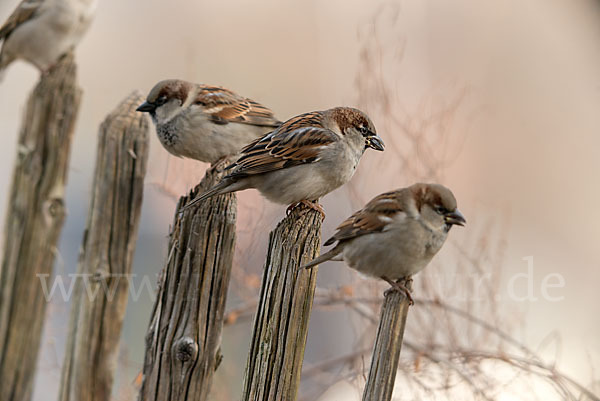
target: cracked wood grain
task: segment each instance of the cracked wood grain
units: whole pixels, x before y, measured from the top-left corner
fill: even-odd
[[[409,307],[409,301],[404,294],[398,291],[388,291],[382,304],[379,325],[372,358],[369,374],[363,394],[362,401],[390,401],[392,396],[403,338]],[[410,282],[404,285],[411,290]]]
[[[147,334],[142,386],[139,396],[140,401],[208,401],[213,375],[220,361],[220,347],[226,298],[233,258],[236,234],[236,194],[214,196],[181,213],[176,212],[170,235],[168,258],[160,279],[158,292]],[[212,187],[226,173],[222,170],[233,158],[223,160],[208,170],[204,178],[191,195],[180,198],[177,207],[178,211],[197,195]]]
[[[120,337],[128,299],[130,280],[141,212],[145,177],[149,152],[149,123],[146,117],[134,110],[144,99],[139,92],[133,92],[106,117],[99,130],[95,171],[88,214],[75,282],[67,344],[62,372],[59,401],[110,401]]]
[[[321,215],[313,209],[297,208],[288,216],[271,232],[267,256],[264,269],[262,284],[247,363],[243,387],[242,401],[295,400],[297,396],[310,316],[317,277],[317,268],[299,271],[299,266],[317,257],[320,247]]]
[[[77,83],[75,62],[72,55],[67,55],[47,73],[43,75],[28,100],[18,141],[18,152],[13,174],[4,229],[2,264],[0,270],[0,401],[29,401],[32,395],[33,381],[47,302],[43,289],[52,273],[58,243],[65,216],[64,197],[70,154],[71,144],[82,93]]]

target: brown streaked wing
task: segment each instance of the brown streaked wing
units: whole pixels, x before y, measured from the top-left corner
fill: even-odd
[[[396,190],[379,195],[372,200],[362,209],[355,213],[339,225],[335,234],[323,244],[330,245],[337,241],[345,241],[365,234],[382,231],[388,223],[380,217],[392,217],[396,214],[404,211],[399,199],[399,194]]]
[[[35,13],[39,8],[42,3],[42,0],[23,0],[12,13],[4,24],[0,29],[0,39],[4,39],[8,37],[16,27],[33,17]]]
[[[338,136],[333,132],[323,127],[321,123],[321,114],[308,113],[289,120],[282,124],[278,129],[251,143],[242,150],[242,155],[232,167],[234,171],[227,177],[234,178],[242,178],[250,175],[259,174],[303,164],[310,163],[317,160],[321,148],[339,140]]]
[[[194,103],[204,106],[211,114],[213,122],[220,124],[226,124],[230,122],[242,123],[261,126],[272,127],[277,127],[280,123],[274,116],[272,111],[266,107],[250,99],[244,98],[229,90],[224,88],[211,86],[203,86]]]

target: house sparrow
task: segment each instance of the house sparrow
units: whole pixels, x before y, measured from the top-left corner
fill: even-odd
[[[406,188],[382,194],[374,198],[365,207],[348,218],[338,227],[335,235],[325,242],[325,246],[337,243],[333,248],[304,266],[309,268],[329,260],[345,261],[350,267],[362,273],[381,278],[391,284],[393,288],[403,291],[412,304],[412,298],[409,291],[400,283],[424,268],[443,245],[452,225],[465,225],[466,220],[457,208],[457,202],[451,191],[442,185],[418,183]]]
[[[89,27],[97,4],[97,0],[23,0],[0,29],[0,39],[3,43],[0,53],[0,79],[5,68],[17,59],[23,59],[33,64],[42,72],[46,72],[65,54],[77,45]]]
[[[240,158],[226,169],[232,170],[221,182],[185,207],[191,207],[196,203],[214,195],[252,188],[256,188],[268,199],[277,203],[291,205],[288,210],[301,203],[317,210],[324,216],[323,210],[317,202],[319,198],[348,182],[353,175],[360,159],[366,148],[372,148],[383,152],[384,143],[376,133],[374,125],[366,114],[359,110],[347,107],[337,107],[330,110],[310,112],[291,118],[274,131],[254,141],[242,149]]]
[[[181,80],[164,80],[155,85],[148,95],[147,100],[136,109],[141,112],[148,112],[153,120],[160,141],[167,151],[176,156],[192,158],[200,161],[212,163],[226,156],[237,154],[242,147],[276,128],[281,123],[274,116],[270,109],[252,100],[241,96],[225,88],[191,83]]]

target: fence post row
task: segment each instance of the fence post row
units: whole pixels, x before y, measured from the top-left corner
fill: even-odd
[[[0,279],[0,399],[8,401],[30,401],[46,303],[39,281],[51,276],[57,244],[65,215],[63,200],[72,138],[81,96],[76,80],[76,68],[72,55],[68,55],[40,81],[29,98],[21,131],[4,234],[4,250]],[[107,117],[100,130],[93,191],[78,269],[81,279],[76,283],[65,358],[61,379],[60,401],[110,400],[119,340],[127,301],[128,287],[139,222],[148,153],[148,121],[134,110],[143,98],[135,92]],[[213,376],[218,365],[224,310],[235,246],[236,196],[229,194],[209,198],[197,207],[175,215],[169,241],[168,254],[148,330],[140,401],[208,401]],[[297,208],[270,233],[262,284],[243,384],[243,401],[296,400],[316,282],[317,269],[299,270],[300,266],[318,256],[320,245],[321,215],[313,209]],[[392,395],[408,308],[408,300],[400,292],[389,292],[384,301],[369,375],[362,401],[389,401]],[[219,181],[230,158],[212,167],[190,196],[180,198],[178,209]],[[97,292],[99,296],[88,298],[85,294]]]

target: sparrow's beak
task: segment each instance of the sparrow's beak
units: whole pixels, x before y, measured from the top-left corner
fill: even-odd
[[[380,137],[376,135],[371,136],[367,137],[366,142],[366,146],[379,151],[383,151],[385,146],[384,143]]]
[[[146,101],[140,105],[136,110],[136,111],[141,112],[147,112],[151,113],[155,111],[156,107],[155,105]]]
[[[458,209],[455,209],[455,210],[445,215],[445,220],[446,224],[451,225],[457,225],[464,226],[466,223],[466,219]]]

